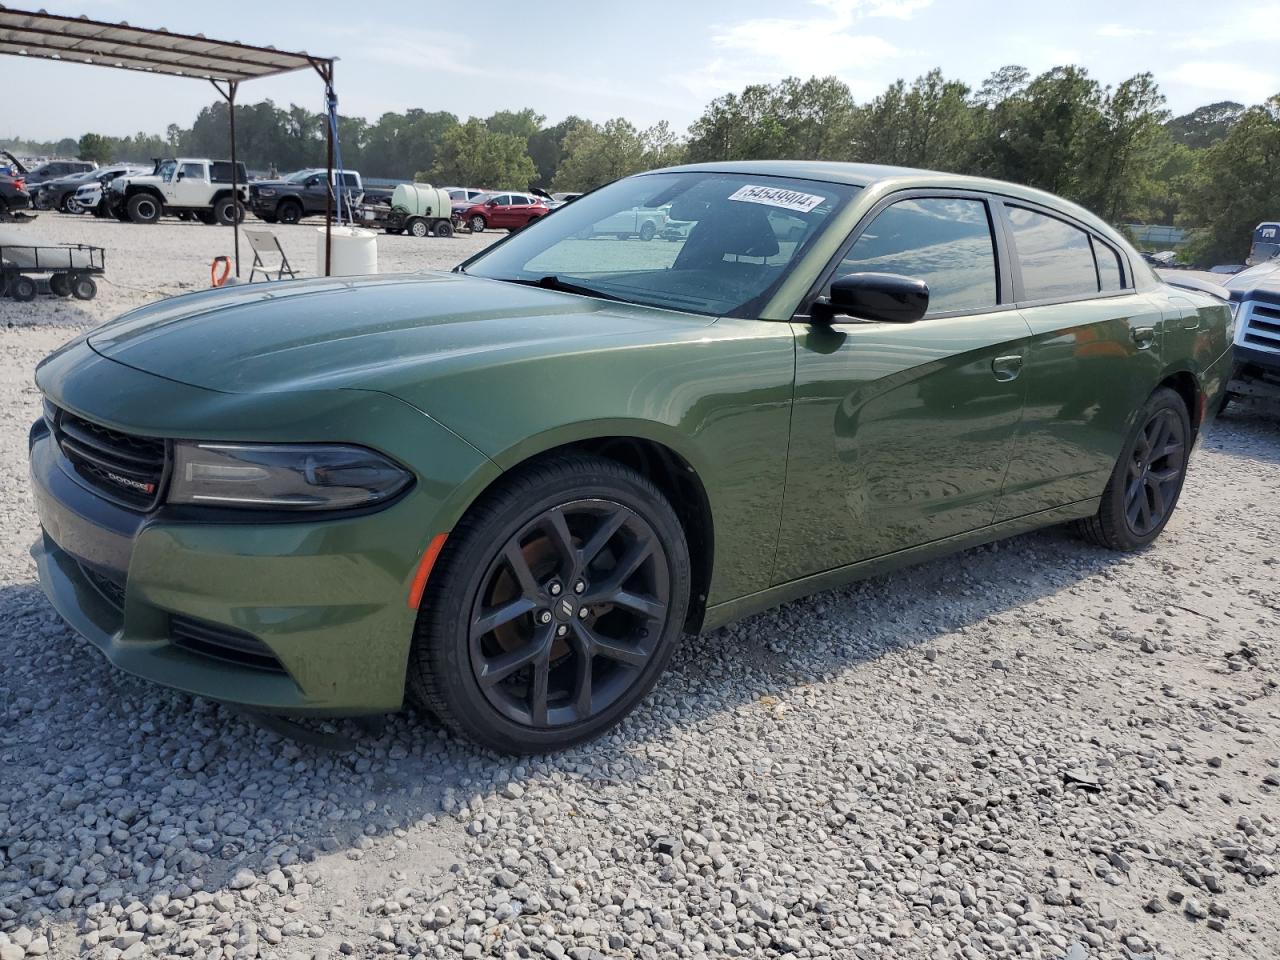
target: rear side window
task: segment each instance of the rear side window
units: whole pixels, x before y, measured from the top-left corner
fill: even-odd
[[[1061,220],[1020,207],[1007,206],[1006,210],[1012,233],[1023,284],[1023,299],[1029,301],[1072,298],[1093,295],[1099,291],[1098,276],[1089,235],[1084,231]]]
[[[530,205],[531,201],[526,197],[516,195],[512,197],[512,205]]]
[[[1096,258],[1100,288],[1104,292],[1117,292],[1124,289],[1123,272],[1119,255],[1114,249],[1096,238],[1093,238],[1094,253]]]
[[[898,274],[926,281],[930,292],[928,316],[957,311],[978,311],[992,308],[998,304],[997,264],[987,206],[982,200],[953,198],[922,198],[899,201],[884,209],[863,231],[838,267],[836,277],[859,272],[881,272]]]

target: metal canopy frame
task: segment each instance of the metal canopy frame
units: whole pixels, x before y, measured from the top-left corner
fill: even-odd
[[[337,108],[333,80],[335,58],[206,38],[200,34],[190,35],[117,23],[0,7],[0,54],[93,65],[164,75],[208,80],[228,103],[231,150],[233,196],[239,198],[235,127],[235,102],[240,82],[268,77],[310,68],[317,72],[325,86],[327,145],[327,177],[325,276],[330,275],[334,181],[334,124],[331,114]],[[238,221],[233,232],[236,276],[240,274]]]

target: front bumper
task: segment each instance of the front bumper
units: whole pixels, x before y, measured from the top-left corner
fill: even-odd
[[[43,533],[32,549],[43,589],[58,613],[116,666],[136,676],[193,694],[273,713],[347,715],[390,711],[401,707],[416,611],[407,603],[418,561],[434,533],[447,531],[463,507],[451,495],[467,486],[460,479],[478,470],[483,483],[497,473],[497,467],[414,409],[374,394],[394,429],[415,432],[414,445],[427,441],[440,479],[422,479],[387,508],[356,515],[244,521],[229,509],[196,512],[164,506],[146,512],[117,504],[86,483],[60,450],[46,420],[37,421],[30,436],[30,479]],[[135,390],[146,376],[103,360],[93,367],[117,367]],[[156,379],[159,391],[185,388]]]

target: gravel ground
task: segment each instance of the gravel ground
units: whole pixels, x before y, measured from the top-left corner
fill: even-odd
[[[610,738],[560,756],[514,761],[477,752],[413,712],[373,725],[310,726],[354,742],[338,751],[283,737],[226,707],[163,690],[115,672],[60,623],[40,594],[26,548],[37,532],[26,490],[24,435],[38,408],[30,373],[36,360],[71,334],[71,317],[37,314],[41,306],[3,307],[19,329],[0,329],[0,477],[15,494],[0,506],[0,960],[42,956],[323,957],[815,957],[1275,958],[1280,933],[1280,723],[1275,481],[1280,450],[1275,411],[1236,405],[1199,451],[1178,513],[1157,546],[1138,556],[1109,555],[1052,529],[797,602],[686,643],[653,697]],[[136,228],[105,224],[119,250],[143,235],[165,238],[167,268],[118,257],[113,281],[166,292],[196,286],[223,233],[204,226]],[[464,250],[469,242],[382,238],[383,257]]]

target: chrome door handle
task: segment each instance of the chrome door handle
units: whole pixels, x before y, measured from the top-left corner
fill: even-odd
[[[1136,344],[1137,348],[1143,350],[1148,349],[1153,345],[1155,337],[1155,331],[1154,327],[1135,327],[1131,329],[1131,335]]]
[[[1000,382],[1007,382],[1016,380],[1022,370],[1023,358],[1020,354],[995,357],[992,362],[992,369],[996,380]]]

